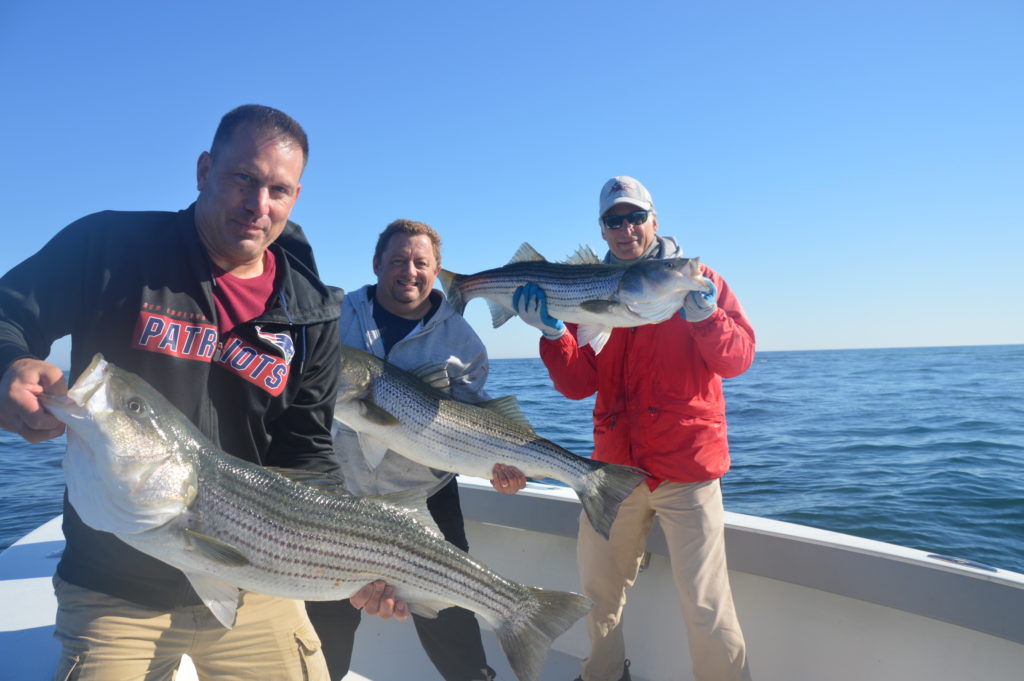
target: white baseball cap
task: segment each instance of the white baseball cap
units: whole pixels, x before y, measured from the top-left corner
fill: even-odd
[[[627,203],[634,205],[643,210],[654,212],[653,199],[647,189],[637,179],[627,176],[616,176],[607,181],[601,190],[599,206],[599,219],[604,216],[611,207],[620,203]]]

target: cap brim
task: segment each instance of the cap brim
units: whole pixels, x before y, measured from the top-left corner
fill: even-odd
[[[653,205],[649,203],[629,197],[618,197],[602,209],[600,217],[604,217],[608,210],[617,205],[624,203],[632,205],[642,210],[653,211]]]

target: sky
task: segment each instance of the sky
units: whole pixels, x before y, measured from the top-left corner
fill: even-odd
[[[0,273],[12,268],[76,218],[100,210],[179,210],[195,200],[195,166],[223,113],[244,102],[271,105],[296,117],[310,136],[310,159],[292,218],[308,232],[325,282],[351,290],[373,281],[372,254],[378,233],[396,217],[428,222],[442,234],[444,267],[466,274],[505,264],[524,241],[551,260],[562,260],[584,243],[604,253],[597,218],[598,190],[613,175],[632,175],[653,193],[661,230],[722,275],[741,301],[756,330],[760,351],[1023,343],[1024,333],[1024,4],[1018,0],[628,2],[477,1],[429,2],[100,1],[0,3],[0,69],[4,75],[0,122],[7,154],[0,175],[6,218]],[[486,304],[476,299],[465,314],[494,357],[536,357],[538,332],[516,318],[493,330]]]

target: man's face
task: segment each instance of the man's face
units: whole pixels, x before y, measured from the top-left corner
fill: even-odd
[[[300,180],[304,164],[302,148],[287,139],[255,132],[251,126],[242,126],[236,130],[230,139],[215,151],[216,157],[205,151],[198,160],[197,181],[199,192],[196,209],[196,222],[200,237],[212,260],[223,269],[243,277],[261,274],[264,251],[282,232],[301,190]]]
[[[421,234],[413,235],[399,233],[391,236],[379,259],[373,262],[374,272],[377,276],[376,299],[385,309],[401,317],[412,319],[422,318],[430,309],[429,296],[440,268],[430,237]]]
[[[652,211],[645,222],[640,225],[634,225],[624,220],[620,229],[612,230],[605,226],[603,222],[601,227],[602,235],[613,255],[622,260],[633,260],[641,256],[653,242],[658,228],[656,216]],[[619,216],[628,215],[641,209],[634,205],[626,203],[620,203],[611,207],[604,215],[609,216]]]

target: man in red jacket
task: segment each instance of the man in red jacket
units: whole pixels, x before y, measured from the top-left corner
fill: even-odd
[[[540,353],[557,390],[570,399],[583,399],[597,392],[594,413],[594,460],[640,467],[653,475],[624,501],[606,542],[581,514],[577,556],[584,593],[596,602],[587,619],[591,648],[578,681],[626,681],[630,680],[622,630],[622,614],[626,589],[636,581],[647,537],[656,514],[667,539],[674,579],[687,630],[695,678],[699,681],[750,680],[744,639],[734,607],[727,571],[724,538],[724,514],[719,479],[730,468],[722,379],[739,375],[751,365],[755,347],[754,332],[737,299],[721,276],[703,264],[700,271],[711,283],[710,292],[689,292],[679,313],[661,323],[615,330],[600,353],[577,343],[575,326],[548,316],[544,291],[530,283],[516,293],[517,310],[523,320],[541,330]],[[672,237],[660,237],[652,196],[638,180],[623,176],[610,179],[600,191],[599,223],[609,250],[604,261],[617,264],[641,259],[682,257],[682,250]]]

